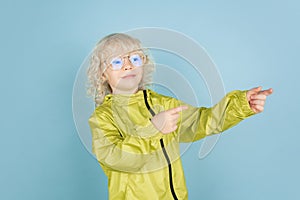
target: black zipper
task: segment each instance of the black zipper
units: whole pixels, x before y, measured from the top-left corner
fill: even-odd
[[[178,199],[175,192],[173,184],[172,173],[172,169],[170,160],[165,148],[164,145],[163,139],[161,137],[160,142],[163,152],[168,164],[169,174],[169,179],[170,187],[172,195],[175,200],[179,200]]]
[[[178,199],[175,192],[173,183],[172,174],[172,168],[170,160],[165,148],[164,145],[164,144],[162,137],[160,140],[160,144],[163,151],[163,152],[168,164],[169,176],[169,180],[170,186],[169,184],[171,191],[172,195],[175,200],[179,200]],[[147,108],[150,112],[153,117],[155,114],[155,113],[151,108],[148,103],[147,98],[147,94],[146,90],[143,90],[144,98],[145,103]]]
[[[152,109],[148,103],[147,98],[147,94],[146,90],[143,90],[144,98],[145,103],[147,108],[150,112],[153,117],[155,114],[155,113]]]

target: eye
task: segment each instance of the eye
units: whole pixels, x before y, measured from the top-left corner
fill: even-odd
[[[117,58],[112,59],[110,63],[112,67],[113,70],[118,70],[122,68],[123,64],[123,62],[121,58],[117,57]]]
[[[136,66],[140,66],[144,63],[141,62],[143,62],[141,56],[137,54],[134,54],[130,56],[130,60],[133,65]]]
[[[110,63],[113,64],[117,64],[117,65],[122,63],[122,60],[118,58],[113,59]]]
[[[111,63],[113,65],[118,65],[122,64],[122,60],[120,58],[116,58],[112,60]]]

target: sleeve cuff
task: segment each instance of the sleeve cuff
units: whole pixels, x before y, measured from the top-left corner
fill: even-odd
[[[247,99],[247,96],[246,95],[248,90],[244,90],[237,93],[239,101],[240,101],[241,110],[245,117],[248,117],[253,115],[256,114],[251,108]]]

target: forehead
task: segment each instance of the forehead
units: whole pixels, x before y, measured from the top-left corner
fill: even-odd
[[[127,54],[134,51],[142,49],[141,48],[141,46],[139,42],[135,40],[131,39],[127,39],[123,40],[116,39],[114,40],[108,41],[103,50],[103,55],[105,60],[114,58],[115,57],[125,54]]]

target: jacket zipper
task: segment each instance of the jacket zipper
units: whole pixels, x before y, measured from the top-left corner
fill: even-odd
[[[165,148],[164,145],[163,139],[161,138],[160,140],[160,144],[163,151],[163,153],[165,157],[168,164],[169,178],[169,182],[172,195],[175,200],[179,200],[178,199],[175,192],[173,183],[172,172],[172,168],[170,160]],[[145,103],[147,108],[150,112],[153,117],[155,114],[155,113],[151,108],[148,103],[147,98],[147,94],[146,90],[143,90],[144,98]]]
[[[175,200],[179,200],[178,199],[175,192],[173,184],[172,173],[172,169],[170,160],[165,148],[164,145],[163,139],[161,137],[160,142],[163,152],[168,164],[169,174],[169,179],[170,187],[172,195]]]

